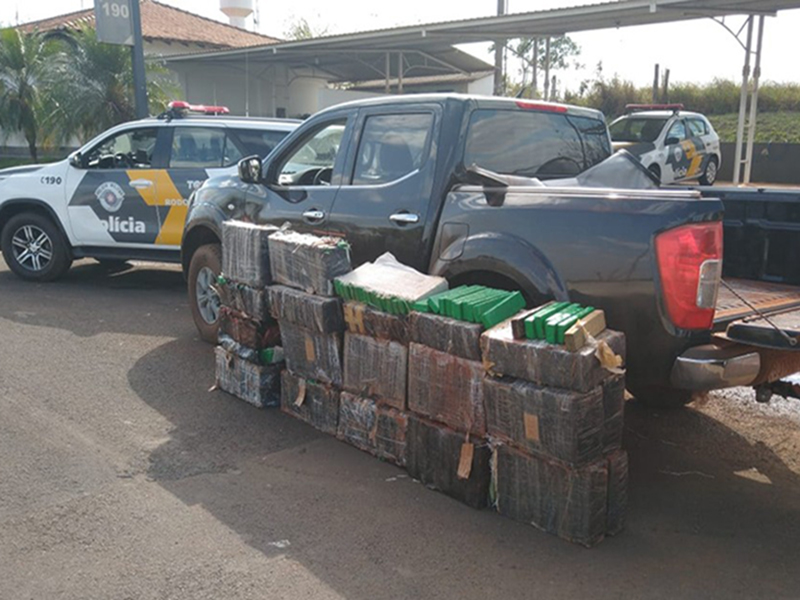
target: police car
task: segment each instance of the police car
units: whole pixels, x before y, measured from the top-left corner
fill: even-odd
[[[181,240],[190,194],[209,177],[235,172],[237,162],[243,157],[256,154],[263,157],[301,121],[290,119],[259,119],[227,116],[228,108],[171,102],[167,111],[158,117],[125,123],[104,132],[62,161],[45,165],[32,165],[0,170],[0,248],[10,269],[25,280],[50,281],[64,274],[76,258],[91,257],[101,261],[120,262],[133,259],[179,262]]]
[[[714,185],[722,161],[719,137],[706,117],[699,113],[683,111],[683,104],[637,104],[626,106],[627,114],[613,121],[609,127],[614,150],[625,149],[637,156],[648,169],[664,184],[697,178],[702,185]]]

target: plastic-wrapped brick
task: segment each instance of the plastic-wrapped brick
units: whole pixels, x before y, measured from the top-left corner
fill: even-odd
[[[302,420],[323,432],[332,435],[336,435],[339,415],[339,409],[340,393],[335,389],[295,376],[284,370],[281,376],[281,394],[280,403],[282,411],[292,416]]]
[[[269,237],[269,254],[272,276],[275,282],[299,289],[309,293],[330,296],[334,294],[333,279],[351,271],[349,245],[343,240],[332,237],[322,237],[290,231],[279,231]]]
[[[406,435],[408,423],[408,413],[384,406],[380,406],[373,400],[342,391],[340,398],[340,408],[337,438],[373,455],[401,466],[405,464]]]
[[[253,349],[259,350],[280,344],[280,332],[277,324],[271,318],[267,321],[253,319],[245,314],[221,305],[219,313],[219,334],[228,336],[240,344]]]
[[[490,435],[513,444],[526,451],[574,465],[590,463],[602,457],[603,449],[604,419],[602,387],[598,387],[589,392],[584,393],[555,388],[544,388],[522,380],[486,378],[484,385],[484,392],[487,420],[487,430]]]
[[[600,363],[595,354],[595,349],[588,345],[576,352],[571,352],[564,347],[539,340],[525,339],[521,340],[513,339],[511,321],[509,320],[483,333],[481,340],[483,361],[487,372],[497,375],[509,376],[534,382],[542,385],[586,392],[598,386],[611,375]],[[625,359],[625,334],[610,330],[606,330],[597,336],[598,341],[606,342],[613,352]]]
[[[254,288],[248,285],[236,282],[224,276],[223,276],[219,285],[221,300],[222,305],[226,306],[257,321],[270,320],[269,313],[269,305],[267,291],[263,289]]]
[[[365,335],[375,338],[392,340],[407,345],[409,340],[409,323],[407,315],[395,315],[381,311],[362,303],[353,301],[345,301],[343,308],[344,318],[347,329],[350,333]]]
[[[342,334],[338,333],[323,334],[310,331],[302,327],[285,322],[280,322],[281,343],[288,369],[295,375],[341,387],[343,379],[342,340]]]
[[[628,454],[623,450],[615,450],[607,455],[608,475],[608,496],[607,529],[607,535],[615,535],[624,529],[627,510],[628,474]]]
[[[344,371],[343,386],[345,390],[375,399],[401,410],[405,410],[406,404],[408,353],[407,347],[397,342],[348,333],[344,337]]]
[[[342,302],[340,298],[308,294],[299,290],[280,285],[268,287],[271,316],[278,320],[301,326],[319,333],[325,333],[340,332],[344,330],[344,323],[342,311]]]
[[[437,350],[470,360],[481,361],[480,337],[484,329],[483,325],[458,320],[430,313],[419,313],[415,312],[410,315],[411,341],[431,347]]]
[[[607,529],[608,487],[608,466],[605,458],[586,466],[576,468],[542,458],[528,455],[503,444],[495,448],[494,467],[494,483],[497,510],[505,516],[524,522],[569,541],[590,547],[602,541]]]
[[[491,450],[485,441],[475,440],[451,429],[431,422],[412,414],[408,418],[408,427],[406,439],[406,468],[410,476],[428,486],[438,490],[474,508],[480,509],[488,506],[490,481],[491,477],[490,468]]]
[[[604,425],[603,443],[604,451],[608,452],[620,448],[622,443],[624,425],[625,385],[625,375],[616,375],[606,380],[603,385]]]
[[[458,430],[481,436],[486,432],[483,392],[484,369],[480,362],[463,359],[419,344],[411,343],[409,347],[408,404],[410,410]]]
[[[258,365],[245,360],[221,347],[215,347],[216,365],[216,378],[219,388],[259,408],[278,406],[280,402],[281,392],[280,388],[282,364]]]
[[[229,220],[222,223],[222,272],[229,278],[236,282],[256,288],[261,288],[271,283],[269,248],[268,237],[279,230],[275,227]]]

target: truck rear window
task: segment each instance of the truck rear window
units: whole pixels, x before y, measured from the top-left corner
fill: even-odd
[[[546,179],[573,176],[604,160],[612,153],[604,122],[596,119],[544,112],[512,110],[479,109],[472,112],[466,142],[464,164],[468,166],[474,164],[499,173]]]

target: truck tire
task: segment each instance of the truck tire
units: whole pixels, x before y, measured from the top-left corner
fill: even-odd
[[[221,271],[222,256],[220,244],[213,243],[200,246],[191,257],[188,273],[188,292],[192,316],[201,338],[205,341],[214,345],[217,341],[220,298],[216,288],[216,281]]]
[[[48,217],[35,212],[23,212],[10,218],[3,229],[0,244],[4,258],[12,272],[23,279],[40,282],[49,282],[63,276],[70,267],[73,260],[68,242],[56,224]]]
[[[653,164],[648,167],[648,169],[654,176],[658,181],[660,183],[662,182],[661,177],[661,171],[660,167],[656,164]]]
[[[648,407],[666,409],[675,409],[682,408],[693,400],[693,391],[657,386],[634,386],[627,389],[634,397],[636,401]]]
[[[699,179],[700,184],[710,186],[714,184],[717,178],[718,174],[718,162],[716,157],[712,157],[708,162],[702,174]]]

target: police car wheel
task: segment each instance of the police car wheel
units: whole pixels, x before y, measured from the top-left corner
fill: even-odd
[[[217,343],[220,298],[216,286],[216,280],[221,271],[221,246],[217,244],[206,244],[198,248],[193,255],[190,264],[188,274],[188,289],[192,316],[201,338],[210,343]]]
[[[652,164],[648,169],[655,177],[660,183],[661,181],[661,171],[660,167],[656,164]]]
[[[22,213],[12,217],[4,226],[0,243],[4,258],[12,272],[24,279],[43,282],[55,280],[63,275],[71,267],[72,259],[67,242],[58,228],[48,217],[35,213]]]
[[[702,185],[713,185],[717,179],[718,171],[718,167],[716,158],[711,158],[706,166],[704,171],[699,180]]]

